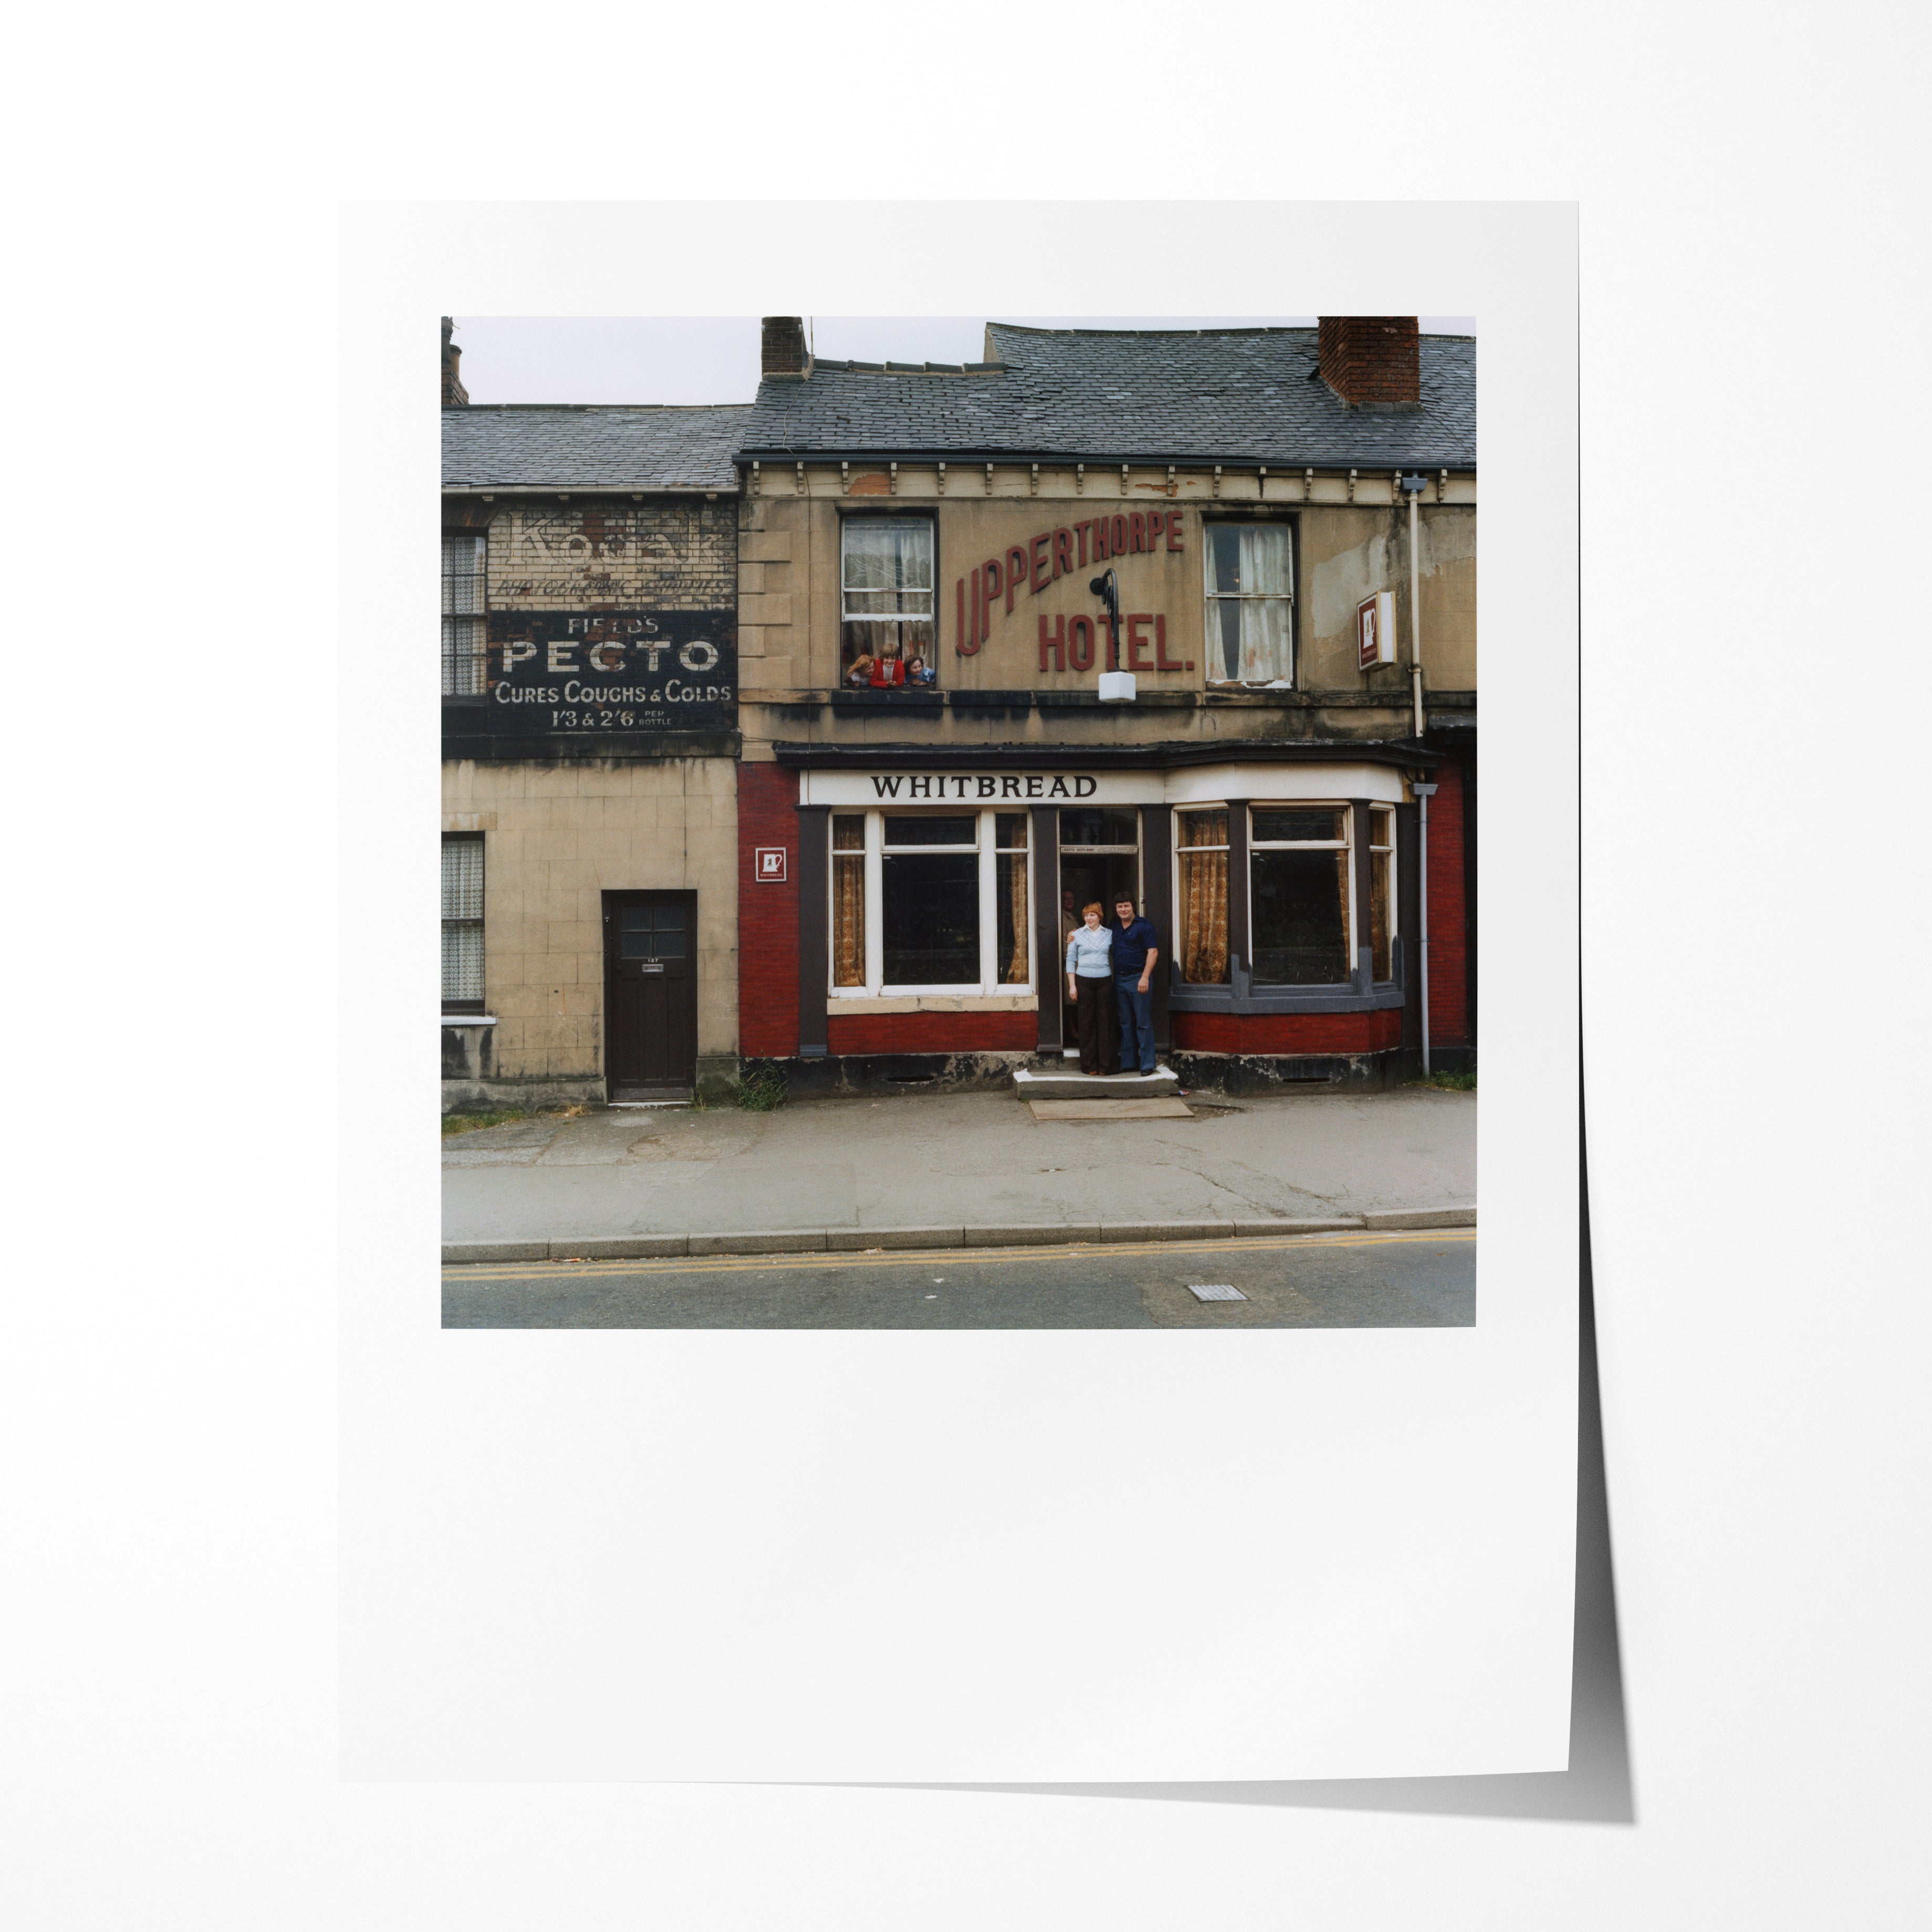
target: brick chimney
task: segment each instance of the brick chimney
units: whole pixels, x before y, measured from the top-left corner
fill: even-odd
[[[812,360],[806,346],[803,318],[795,316],[767,316],[762,319],[761,375],[766,378],[804,380],[810,374]]]
[[[441,405],[445,407],[468,404],[470,398],[460,380],[458,371],[461,350],[452,343],[453,319],[446,316],[442,319]]]
[[[1318,320],[1319,374],[1346,405],[1388,408],[1420,406],[1418,318],[1394,316],[1322,317]]]

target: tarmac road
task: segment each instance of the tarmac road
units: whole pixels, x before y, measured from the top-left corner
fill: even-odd
[[[1475,1322],[1475,1230],[1437,1231],[910,1252],[449,1266],[442,1271],[444,1328],[580,1328],[922,1329],[1468,1326]],[[1232,1284],[1246,1300],[1199,1301],[1190,1291],[1190,1283]]]

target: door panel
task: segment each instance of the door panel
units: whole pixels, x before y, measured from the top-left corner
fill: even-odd
[[[696,998],[695,896],[693,893],[638,893],[605,894],[606,1026],[607,1086],[610,1100],[668,1097],[688,1092],[694,1077]]]

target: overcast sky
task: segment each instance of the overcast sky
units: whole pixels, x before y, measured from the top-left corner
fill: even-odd
[[[713,404],[750,402],[759,380],[760,327],[758,318],[664,317],[631,318],[458,316],[454,340],[462,350],[461,378],[473,403]],[[982,359],[985,317],[836,317],[809,318],[814,352],[826,358],[958,363]],[[1238,316],[1144,318],[1001,316],[1000,320],[1048,328],[1182,328],[1262,326],[1313,326],[1315,316]],[[1424,332],[1474,334],[1473,317],[1421,317]]]

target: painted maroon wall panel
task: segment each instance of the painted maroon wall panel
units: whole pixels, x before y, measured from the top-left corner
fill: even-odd
[[[1235,1015],[1176,1012],[1171,1016],[1173,1042],[1176,1050],[1240,1054],[1289,1055],[1374,1052],[1400,1045],[1401,1010],[1389,1008],[1354,1012]]]
[[[1430,1021],[1432,1045],[1466,1046],[1471,1036],[1468,1010],[1467,932],[1463,844],[1465,768],[1460,761],[1439,767],[1437,792],[1430,800],[1428,860]]]
[[[1029,1010],[842,1016],[835,1011],[828,1019],[828,1048],[832,1054],[946,1053],[978,1052],[1033,1052],[1038,1044],[1038,1013]]]
[[[773,764],[740,762],[738,769],[739,876],[740,1052],[747,1057],[781,1058],[795,1054],[798,1048],[799,971],[799,826],[797,774]],[[786,880],[782,884],[761,882],[754,876],[754,851],[781,846],[787,851]]]

